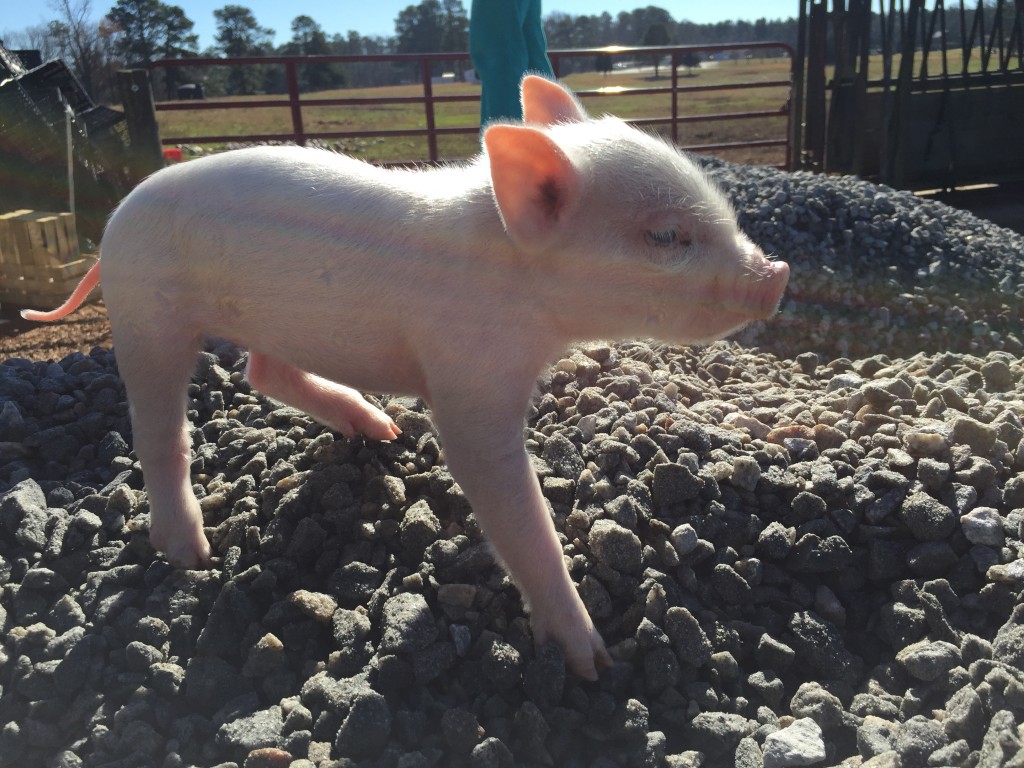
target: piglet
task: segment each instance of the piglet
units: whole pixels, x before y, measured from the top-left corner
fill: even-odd
[[[590,680],[611,660],[573,585],[523,439],[524,418],[538,372],[572,341],[649,336],[677,343],[709,342],[775,312],[789,277],[786,263],[769,261],[739,230],[731,206],[694,163],[671,146],[614,118],[589,119],[572,95],[557,83],[530,75],[522,81],[524,124],[492,124],[483,135],[484,153],[468,164],[420,171],[382,169],[332,152],[294,147],[262,147],[228,152],[162,170],[139,185],[113,213],[103,239],[102,256],[65,304],[51,312],[23,312],[28,320],[51,321],[73,312],[102,277],[118,364],[130,400],[135,450],[142,465],[151,513],[150,541],[174,564],[190,568],[209,564],[210,550],[189,475],[191,456],[185,394],[201,342],[206,335],[226,338],[249,349],[248,376],[255,390],[297,408],[344,435],[391,441],[400,431],[389,417],[362,398],[357,390],[418,395],[429,404],[450,470],[466,494],[482,528],[527,602],[536,642],[557,641],[573,671]]]

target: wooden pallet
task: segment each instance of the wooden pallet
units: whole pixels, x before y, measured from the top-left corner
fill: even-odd
[[[41,212],[23,209],[0,215],[0,301],[22,307],[51,308],[61,304],[95,262],[96,257],[80,253],[74,215],[70,213]],[[93,292],[93,298],[98,298],[98,292]]]

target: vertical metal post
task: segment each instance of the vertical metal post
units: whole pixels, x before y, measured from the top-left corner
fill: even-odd
[[[799,112],[795,121],[794,114],[798,101],[796,97],[796,69],[795,58],[790,52],[789,56],[790,64],[790,95],[783,108],[787,117],[786,128],[785,164],[784,171],[793,171],[793,156],[794,150],[799,141],[800,131],[798,126],[799,120]]]
[[[804,147],[805,155],[803,167],[820,171],[824,169],[826,132],[826,114],[827,106],[826,87],[826,43],[828,23],[828,14],[826,0],[809,0],[808,25],[809,40],[806,75],[806,105],[804,129]]]
[[[883,151],[880,176],[882,182],[898,188],[903,186],[905,174],[905,161],[908,138],[909,112],[919,14],[924,5],[924,0],[910,0],[907,12],[907,22],[902,42],[901,58],[893,107],[883,128]]]
[[[303,121],[301,111],[301,106],[296,64],[294,60],[285,61],[286,75],[295,144],[304,147],[305,139]]]
[[[803,124],[804,118],[805,64],[807,56],[807,0],[800,0],[799,7],[797,45],[795,57],[791,54],[791,100],[789,106],[789,128],[787,148],[788,161],[786,170],[803,169]]]
[[[424,95],[424,103],[427,132],[428,154],[430,163],[437,163],[439,158],[438,153],[432,84],[432,69],[430,60],[425,58],[421,60]]]
[[[678,126],[678,68],[679,64],[677,51],[673,51],[671,57],[672,77],[671,112],[672,118],[671,129],[672,141],[675,145],[679,143]]]

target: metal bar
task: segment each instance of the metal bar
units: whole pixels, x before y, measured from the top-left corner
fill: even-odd
[[[157,111],[175,111],[225,109],[271,108],[292,107],[291,100],[284,98],[277,99],[241,100],[222,101],[216,100],[162,102],[156,105]],[[417,104],[426,102],[423,96],[397,97],[362,97],[317,99],[313,98],[301,99],[302,106],[307,107],[387,105],[396,104]],[[480,100],[477,95],[434,95],[433,102],[438,103],[472,102]]]
[[[1015,2],[1015,9],[1014,18],[1010,26],[1009,33],[1009,39],[1007,40],[1005,50],[1001,51],[1000,64],[1000,72],[1008,70],[1011,57],[1012,59],[1014,46],[1018,39],[1020,14],[1020,4]]]
[[[974,27],[978,29],[979,34],[978,38],[979,42],[982,71],[987,73],[988,69],[988,56],[985,49],[985,39],[986,37],[984,16],[985,12],[984,5],[984,0],[979,0],[977,9],[975,15]],[[972,27],[972,39],[974,30]]]
[[[283,99],[262,99],[251,101],[219,101],[213,100],[176,102],[160,102],[155,105],[156,111],[180,111],[226,109],[280,108],[291,107],[290,101]]]
[[[245,134],[185,136],[161,136],[161,143],[165,145],[220,143],[247,141],[257,142],[268,141],[290,142],[294,141],[294,133],[276,133],[272,134]]]
[[[702,152],[726,149],[766,148],[782,146],[788,143],[784,140],[757,140],[748,142],[721,143],[683,146],[681,148],[687,151],[696,152]]]
[[[962,57],[961,72],[965,85],[967,84],[968,74],[968,68],[971,52],[971,48],[968,44],[965,3],[967,0],[959,0],[960,18],[961,51]]]
[[[306,139],[332,139],[392,137],[427,137],[430,131],[422,129],[386,129],[346,131],[309,132],[304,134]],[[243,139],[262,141],[290,141],[293,137],[288,132],[274,134],[222,135],[179,136],[162,139],[165,144],[216,143],[236,141]],[[719,114],[704,116],[679,116],[678,123],[694,123],[724,121],[733,119],[776,118],[787,117],[783,112],[764,111],[760,112]],[[672,125],[672,117],[652,118],[631,119],[625,122],[635,126],[647,126]],[[479,132],[477,127],[434,128],[435,135],[469,135]],[[753,140],[748,146],[764,146],[763,141],[772,141],[779,145],[786,143],[785,140]],[[729,146],[744,146],[743,141]]]
[[[784,109],[778,110],[750,111],[742,112],[701,114],[691,115],[681,115],[677,117],[659,118],[634,118],[626,121],[633,124],[649,124],[653,121],[659,121],[665,124],[676,122],[684,124],[748,119],[771,118],[782,118],[787,116]]]
[[[791,58],[792,102],[790,112],[790,141],[787,150],[787,169],[792,170],[796,167],[802,169],[804,165],[803,158],[804,83],[804,74],[807,45],[807,0],[799,0],[798,32],[796,56]]]
[[[774,80],[738,83],[725,83],[716,85],[698,86],[677,86],[675,90],[679,93],[695,93],[766,88],[788,87],[792,84],[790,80]],[[626,88],[611,90],[601,89],[579,90],[574,92],[577,97],[602,97],[639,96],[669,94],[674,90],[671,86],[649,88]]]
[[[998,12],[994,16],[993,24],[988,39],[988,43],[986,44],[983,37],[981,41],[982,46],[983,66],[983,71],[989,71],[989,63],[991,59],[997,31],[1000,25]]]
[[[279,98],[222,101],[171,101],[154,105],[158,111],[275,108],[290,108],[293,134],[277,133],[180,137],[165,137],[162,144],[195,143],[221,143],[240,140],[257,141],[292,141],[302,143],[310,139],[330,139],[409,136],[426,136],[430,164],[440,161],[436,137],[446,135],[467,135],[478,132],[478,126],[438,128],[435,103],[475,102],[476,94],[435,95],[432,86],[432,64],[439,61],[468,60],[467,53],[293,56],[168,59],[154,62],[148,67],[232,67],[248,65],[279,65],[285,67],[288,94]],[[637,57],[642,55],[659,54],[671,56],[673,67],[672,86],[660,88],[626,88],[613,94],[599,90],[577,92],[581,98],[595,98],[613,95],[646,95],[671,94],[672,112],[669,118],[648,118],[630,121],[638,125],[671,124],[674,141],[679,139],[679,124],[756,118],[787,117],[786,139],[766,144],[762,141],[721,145],[730,148],[769,146],[787,146],[787,168],[792,161],[789,137],[793,120],[790,94],[776,111],[723,113],[679,116],[679,94],[716,92],[763,88],[787,88],[791,94],[795,84],[795,51],[785,43],[760,42],[728,44],[549,51],[554,71],[559,73],[564,58],[589,57],[598,52]],[[379,62],[417,63],[421,67],[423,96],[320,98],[302,99],[297,74],[299,64]],[[703,86],[679,86],[678,65],[687,52],[759,51],[776,50],[790,58],[790,79]],[[424,104],[426,128],[360,131],[305,132],[302,114],[303,108],[418,103]]]
[[[889,11],[887,16],[885,9],[885,0],[879,0],[879,17],[882,54],[882,77],[886,84],[886,91],[888,91],[892,70],[892,43],[891,39],[893,24],[893,17],[895,13],[895,0],[889,0]]]
[[[997,4],[996,15],[999,31],[999,54],[997,61],[1001,63],[1003,55],[1005,44],[1004,15],[1005,0],[998,0]]]
[[[1001,68],[1004,72],[1009,70],[1010,66],[1010,62],[1014,54],[1014,44],[1016,43],[1016,52],[1018,63],[1016,68],[1021,69],[1024,65],[1024,30],[1022,30],[1022,14],[1024,14],[1024,3],[1016,2],[1014,8],[1014,20],[1010,40],[1007,47],[1006,56]]]
[[[886,134],[886,146],[885,159],[882,169],[882,182],[897,187],[902,186],[904,174],[904,162],[908,132],[910,86],[913,79],[914,57],[916,50],[915,37],[918,21],[918,14],[924,5],[924,0],[910,0],[905,29],[907,33],[903,41],[894,109],[888,125],[884,126]]]
[[[1001,63],[1004,57],[1005,45],[1005,4],[1004,0],[996,0],[996,6],[993,11],[994,21],[989,43],[990,55],[994,53],[995,63],[992,69],[997,70],[1001,68]]]
[[[394,137],[425,137],[429,135],[427,129],[384,129],[357,131],[312,132],[304,134],[306,139],[332,139]],[[215,143],[234,142],[242,139],[254,141],[292,141],[293,135],[288,133],[277,133],[273,134],[211,135],[168,137],[162,140],[164,144]],[[435,128],[435,134],[440,135],[476,134],[479,130],[475,127],[453,127],[451,128]]]
[[[948,80],[949,75],[948,58],[947,52],[948,44],[946,18],[946,13],[944,0],[937,0],[937,7],[941,9],[939,14],[941,23],[940,31],[942,44],[941,46],[942,64],[942,72],[943,78]]]
[[[805,119],[805,158],[804,167],[822,170],[824,161],[826,121],[826,49],[827,25],[826,8],[822,0],[811,0],[808,19],[809,29],[808,37],[811,43],[808,48],[806,83],[806,95],[807,101]]]
[[[938,14],[938,10],[932,13],[931,18],[931,24],[928,23],[928,12],[926,7],[922,4],[920,26],[922,39],[921,44],[922,49],[921,62],[921,67],[919,76],[919,80],[926,81],[928,77],[928,62]]]
[[[305,143],[305,138],[303,130],[303,124],[299,88],[295,61],[288,61],[286,64],[286,77],[289,96],[289,100],[295,143],[302,147]]]
[[[972,83],[981,83],[986,86],[1009,85],[1024,85],[1024,72],[1018,71],[1006,71],[1008,72],[976,73],[968,82],[959,84],[958,88],[969,89]],[[915,93],[926,91],[933,87],[942,86],[944,79],[938,75],[929,77],[927,83],[916,79],[910,86],[911,91]],[[886,87],[886,81],[881,78],[867,81],[868,88],[882,88]]]
[[[422,78],[425,100],[424,105],[427,130],[428,156],[431,163],[435,163],[439,160],[438,155],[432,86],[432,69],[430,61],[424,60],[422,64]]]
[[[719,91],[738,90],[779,87],[787,87],[791,85],[790,81],[784,80],[776,80],[772,81],[762,81],[747,83],[738,83],[703,86],[679,86],[679,93],[695,93]]]
[[[291,107],[292,103],[287,98],[278,99],[181,101],[160,102],[155,105],[156,111],[179,111],[225,109],[280,108]],[[426,103],[426,98],[418,96],[394,97],[363,97],[316,99],[301,99],[302,107],[361,106]],[[690,93],[788,87],[792,84],[788,79],[745,83],[704,86],[677,86],[678,93]],[[656,95],[673,93],[671,87],[655,88],[625,88],[614,91],[606,91],[599,89],[574,91],[578,98],[591,98]],[[435,104],[479,101],[477,95],[435,95],[431,98]]]
[[[678,54],[674,52],[671,56],[671,66],[672,70],[671,79],[671,116],[672,120],[671,137],[673,143],[678,144],[679,134],[678,128],[679,118],[678,95]]]
[[[256,56],[225,58],[217,57],[198,57],[161,59],[147,63],[146,68],[254,65],[285,64],[289,61],[305,64],[330,63],[366,63],[383,62],[412,63],[446,61],[469,61],[469,54],[465,52],[441,53],[379,54],[341,54],[298,56]],[[794,49],[785,42],[749,42],[740,43],[669,46],[649,46],[552,50],[548,52],[554,67],[554,60],[562,58],[592,57],[597,53],[605,52],[620,55],[642,56],[655,54],[670,55],[674,52],[711,52],[769,50],[779,50],[789,57],[794,57]]]
[[[426,102],[426,97],[399,97],[361,97],[339,98],[311,98],[303,99],[303,106],[361,106],[422,103]],[[434,104],[445,103],[472,102],[479,101],[479,96],[474,94],[458,95],[435,95],[431,96]]]

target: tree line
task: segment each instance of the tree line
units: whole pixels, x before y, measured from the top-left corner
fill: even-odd
[[[40,49],[44,59],[60,57],[70,66],[87,91],[99,102],[115,100],[114,73],[124,67],[137,67],[162,58],[340,54],[371,55],[391,53],[464,52],[468,47],[468,14],[463,0],[422,0],[398,13],[393,36],[365,36],[355,31],[329,32],[308,15],[297,15],[291,23],[291,39],[275,46],[276,31],[261,25],[249,7],[231,3],[213,11],[217,30],[213,45],[200,51],[194,24],[181,7],[158,0],[118,0],[97,23],[90,0],[54,0],[55,19],[7,37],[7,48]],[[795,45],[798,33],[796,19],[732,21],[704,25],[674,18],[667,10],[652,5],[616,14],[580,15],[552,12],[543,19],[550,48],[592,48],[610,46],[735,43],[776,41]],[[208,95],[278,93],[287,89],[282,66],[225,67],[201,69],[165,68],[156,72],[156,87],[163,96],[174,97],[178,85],[188,81],[201,82]],[[349,86],[362,87],[394,84],[418,78],[418,71],[407,65],[382,66],[378,63],[309,64],[299,68],[300,86],[306,92]],[[952,6],[945,11],[947,33],[956,40],[955,30],[972,23],[973,11],[967,10],[966,16]],[[606,56],[594,61],[571,59],[564,62],[562,75],[577,69],[610,67]],[[881,27],[875,19],[872,32],[872,49],[881,47]]]
[[[468,13],[462,0],[424,0],[401,11],[396,18],[394,36],[365,36],[355,31],[330,33],[308,15],[298,15],[291,23],[291,39],[275,46],[276,31],[261,25],[250,8],[232,3],[215,10],[216,31],[213,45],[201,51],[193,24],[181,7],[158,0],[120,0],[96,23],[91,0],[56,0],[56,19],[8,36],[6,47],[41,50],[44,59],[63,58],[88,91],[98,102],[114,100],[114,72],[125,67],[137,67],[162,58],[340,54],[369,55],[389,53],[464,52],[468,47]],[[652,6],[612,15],[575,16],[554,11],[544,19],[550,48],[567,48],[755,41],[760,40],[796,40],[796,20],[736,22],[702,25],[675,19],[664,9]],[[286,90],[282,66],[206,68],[189,72],[186,67],[161,69],[156,85],[164,96],[173,97],[179,84],[199,79],[208,95],[274,93]],[[395,84],[416,76],[409,67],[365,63],[305,65],[299,68],[300,86],[304,91]]]

